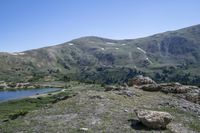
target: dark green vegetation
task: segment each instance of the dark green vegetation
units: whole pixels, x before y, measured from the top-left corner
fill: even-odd
[[[105,83],[121,83],[134,76],[142,73],[151,77],[157,81],[163,82],[170,81],[177,81],[186,84],[200,84],[200,73],[196,73],[199,69],[200,63],[200,25],[193,26],[175,31],[166,32],[143,38],[131,40],[113,40],[96,37],[84,37],[67,42],[60,45],[27,51],[20,53],[0,53],[0,80],[18,82],[53,81],[64,80],[62,81],[77,80],[86,82]]]

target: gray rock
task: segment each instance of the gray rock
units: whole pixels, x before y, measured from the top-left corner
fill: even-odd
[[[137,109],[135,110],[134,110],[138,118],[142,123],[144,125],[149,128],[156,129],[165,129],[167,125],[171,122],[173,118],[172,115],[166,112],[154,111]]]
[[[160,87],[162,92],[169,93],[176,93],[177,94],[186,93],[190,91],[191,91],[192,88],[189,86],[182,85],[178,83],[167,83],[165,84],[159,84],[159,88]]]
[[[161,87],[159,85],[155,84],[146,84],[148,85],[143,85],[138,88],[141,89],[145,91],[160,91]]]
[[[191,102],[200,104],[200,92],[195,92],[197,93],[193,92],[194,93],[190,92],[192,93],[187,93],[186,96],[186,100],[187,100]]]
[[[128,84],[129,86],[138,85],[152,84],[156,84],[156,82],[151,79],[152,78],[141,76],[143,75],[138,75],[140,76],[136,76],[135,78],[129,80]]]
[[[171,93],[175,94],[173,96],[180,98],[186,99],[187,100],[191,102],[200,104],[200,88],[196,86],[182,85],[178,83],[167,83],[163,84],[160,84],[158,85],[161,91],[162,92],[167,93]],[[146,88],[148,89],[147,86]]]

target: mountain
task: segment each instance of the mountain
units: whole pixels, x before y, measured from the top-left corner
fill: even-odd
[[[78,80],[86,82],[108,83],[121,83],[128,80],[128,79],[140,74],[146,75],[151,77],[158,82],[175,81],[187,84],[194,84],[199,85],[200,81],[200,74],[196,72],[200,69],[200,25],[197,25],[174,31],[170,31],[163,33],[157,34],[147,37],[136,39],[114,40],[91,36],[79,38],[59,45],[21,52],[22,53],[10,53],[0,52],[0,80],[6,81],[19,82],[47,81],[62,80]]]

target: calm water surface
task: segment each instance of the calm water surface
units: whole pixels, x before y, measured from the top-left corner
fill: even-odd
[[[38,95],[39,94],[43,94],[56,91],[61,90],[57,88],[39,88],[41,89],[36,89],[20,90],[6,90],[0,91],[0,102],[11,100],[23,98],[30,96]]]

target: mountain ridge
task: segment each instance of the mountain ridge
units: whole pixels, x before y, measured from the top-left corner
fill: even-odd
[[[58,45],[36,49],[13,53],[0,52],[1,69],[0,72],[0,80],[11,81],[29,81],[31,82],[41,80],[47,81],[56,80],[79,80],[88,82],[109,83],[115,83],[119,82],[121,83],[125,81],[129,78],[141,74],[147,75],[160,82],[172,81],[176,81],[188,84],[197,84],[200,78],[196,71],[199,67],[200,57],[199,49],[200,51],[200,25],[196,25],[174,31],[165,32],[142,38],[134,39],[127,39],[117,40],[92,36],[81,37]]]

